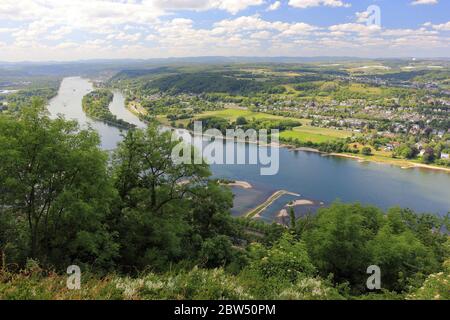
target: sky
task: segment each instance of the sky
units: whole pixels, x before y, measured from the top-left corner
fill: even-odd
[[[345,56],[374,58],[395,57],[450,57],[450,0],[213,0],[0,0],[0,61],[63,61],[93,59],[137,59],[204,56],[289,56],[302,57],[325,56]]]

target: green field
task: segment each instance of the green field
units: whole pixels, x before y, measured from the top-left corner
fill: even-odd
[[[235,109],[230,108],[226,109],[206,112],[200,114],[195,118],[200,118],[209,116],[213,116],[223,118],[229,121],[235,121],[239,117],[244,117],[248,120],[251,120],[253,118],[258,119],[277,120],[288,119],[281,116],[272,115],[264,113],[251,111],[242,109]]]
[[[320,143],[341,138],[346,138],[352,136],[352,131],[337,130],[325,128],[313,127],[309,125],[310,121],[305,119],[294,119],[302,122],[303,126],[295,128],[291,131],[285,131],[280,133],[280,138],[287,138],[298,139],[302,141],[310,141],[316,143]],[[248,110],[236,109],[223,109],[225,110],[214,111],[203,113],[198,116],[198,118],[206,116],[214,116],[224,118],[230,121],[235,121],[237,117],[241,116],[251,120],[252,118],[259,119],[264,119],[273,120],[290,119],[285,117],[272,115],[259,112],[253,112]]]
[[[287,138],[298,139],[305,142],[310,141],[314,143],[320,143],[338,139],[345,138],[352,136],[352,131],[337,130],[325,128],[314,127],[307,125],[303,125],[305,126],[295,128],[291,131],[285,131],[280,133],[280,138]]]
[[[310,126],[310,120],[304,119],[294,119],[300,121],[303,125],[300,127],[294,128],[294,130],[280,133],[280,138],[289,138],[298,139],[305,142],[310,141],[316,143],[320,143],[324,142],[352,136],[352,132],[348,131],[314,127]],[[290,118],[246,110],[240,109],[224,109],[222,110],[205,112],[196,116],[196,119],[208,116],[213,116],[223,118],[229,121],[234,121],[239,117],[244,117],[248,120],[254,119],[280,120],[293,118]]]

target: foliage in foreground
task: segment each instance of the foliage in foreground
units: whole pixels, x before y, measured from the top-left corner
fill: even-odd
[[[154,300],[173,299],[178,300],[191,299],[214,300],[259,299],[308,300],[381,299],[436,300],[450,300],[449,290],[450,272],[450,259],[444,265],[445,271],[430,275],[419,289],[415,289],[408,295],[399,294],[387,291],[355,297],[340,293],[338,289],[333,287],[329,281],[314,277],[301,277],[292,284],[286,285],[278,293],[267,296],[264,292],[256,293],[251,284],[244,275],[236,276],[228,274],[224,269],[203,269],[195,268],[189,271],[162,274],[148,273],[135,277],[120,276],[113,274],[101,278],[90,274],[82,275],[81,290],[69,290],[66,285],[67,277],[51,272],[45,272],[34,264],[20,273],[0,272],[0,298],[11,300],[23,299],[44,300],[79,299],[96,300]]]

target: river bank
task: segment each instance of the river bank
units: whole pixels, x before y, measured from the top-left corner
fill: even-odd
[[[441,166],[431,165],[408,161],[403,159],[399,159],[383,157],[374,155],[372,156],[366,156],[344,153],[328,153],[322,152],[318,149],[310,148],[303,147],[297,148],[291,145],[285,144],[281,145],[281,147],[285,147],[292,151],[314,152],[322,155],[323,156],[328,156],[337,157],[355,160],[359,162],[371,162],[381,164],[387,164],[397,166],[403,169],[409,169],[418,168],[430,170],[435,170],[450,173],[450,168]]]
[[[324,153],[317,149],[309,147],[298,147],[285,143],[275,143],[265,144],[258,141],[254,141],[235,139],[233,141],[244,143],[251,143],[266,147],[270,146],[271,147],[286,148],[293,151],[299,151],[319,153],[324,156],[330,156],[351,159],[360,162],[370,162],[382,164],[387,164],[397,166],[403,169],[420,168],[420,169],[435,170],[441,171],[446,173],[450,173],[450,168],[441,166],[431,165],[408,161],[403,159],[388,158],[374,155],[375,156],[366,156],[344,153]],[[134,103],[130,103],[125,107],[132,113],[139,117],[143,115],[148,115],[148,112],[141,106]],[[163,124],[165,126],[174,129],[186,130],[192,134],[193,130],[176,128]],[[227,140],[231,140],[232,138],[214,136],[215,138]],[[214,137],[210,135],[203,135],[209,137]]]

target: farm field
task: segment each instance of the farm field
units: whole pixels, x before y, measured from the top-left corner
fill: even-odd
[[[310,141],[314,143],[320,143],[334,140],[344,138],[351,137],[353,133],[350,131],[341,130],[337,130],[325,128],[313,127],[309,125],[304,125],[301,127],[297,127],[290,131],[285,131],[280,133],[280,138],[285,138],[298,139],[302,141]]]

